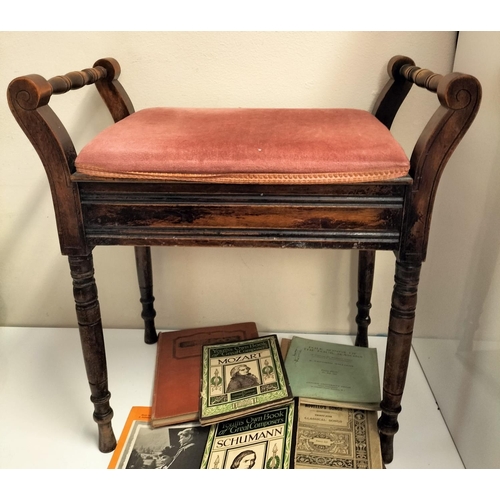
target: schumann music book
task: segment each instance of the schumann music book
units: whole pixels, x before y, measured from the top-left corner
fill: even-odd
[[[159,333],[156,361],[152,408],[151,425],[155,427],[190,421],[198,419],[202,345],[224,343],[259,337],[255,322],[249,322],[213,327],[197,328]]]
[[[337,407],[334,402],[313,399],[299,398],[297,408],[297,417],[296,440],[294,458],[294,469],[383,469],[382,461],[379,435],[377,427],[377,412],[357,409]]]
[[[292,400],[292,395],[276,335],[271,335],[253,339],[224,344],[203,346],[202,374],[200,406],[200,424],[206,425],[234,418],[281,405]]]
[[[289,469],[291,462],[291,452],[293,433],[294,409],[294,402],[290,404],[271,409],[258,412],[232,420],[219,423],[211,426],[201,466],[202,469]]]

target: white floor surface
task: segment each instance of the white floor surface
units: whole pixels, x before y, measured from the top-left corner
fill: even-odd
[[[77,329],[66,329],[3,327],[0,331],[0,399],[3,409],[0,413],[0,469],[106,469],[112,455],[100,453],[97,448],[97,427],[92,418],[93,406],[89,401],[90,394],[85,373]],[[395,458],[387,469],[461,469],[463,465],[422,371],[412,352],[399,423],[401,428],[395,437]],[[105,330],[111,405],[114,411],[113,426],[118,439],[131,406],[149,406],[151,402],[156,346],[143,344],[141,330]],[[385,353],[385,337],[372,336],[369,345],[377,348],[381,375]],[[353,343],[353,337],[336,335],[306,335],[311,338],[341,343]],[[289,338],[293,335],[278,334]]]

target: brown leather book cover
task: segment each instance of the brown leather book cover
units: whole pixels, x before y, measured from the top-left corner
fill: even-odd
[[[157,348],[157,353],[151,419],[151,427],[157,427],[196,420],[199,414],[200,386],[202,345],[224,343],[249,339],[258,337],[258,331],[254,322],[236,324],[159,333]]]
[[[281,353],[284,361],[286,359],[289,348],[291,343],[291,339],[287,338],[282,338],[280,344]]]

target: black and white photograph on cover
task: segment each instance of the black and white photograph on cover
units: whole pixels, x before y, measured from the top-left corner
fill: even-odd
[[[117,469],[199,469],[208,434],[209,427],[201,427],[198,423],[189,423],[152,429],[147,422],[135,421],[130,431],[129,436],[116,466]]]

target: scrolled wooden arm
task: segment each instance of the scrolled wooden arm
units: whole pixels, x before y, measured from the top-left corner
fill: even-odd
[[[88,251],[83,233],[78,189],[71,181],[71,176],[75,171],[74,162],[77,155],[73,142],[67,130],[49,105],[52,95],[65,93],[95,83],[115,121],[135,112],[126,92],[116,79],[120,74],[120,67],[117,61],[112,58],[98,60],[93,68],[72,72],[48,79],[36,74],[28,75],[16,78],[8,85],[7,98],[10,110],[38,154],[45,168],[52,192],[58,227],[70,227],[68,231],[59,235],[62,253],[69,255],[73,253],[81,255]],[[66,225],[66,220],[78,221],[78,224]]]
[[[410,159],[410,174],[413,179],[412,202],[414,219],[408,236],[409,240],[407,258],[411,258],[414,255],[425,260],[433,206],[436,193],[441,176],[448,161],[474,120],[479,110],[482,92],[480,83],[475,77],[460,73],[452,73],[441,78],[437,88],[437,95],[441,104],[429,121],[417,141]]]
[[[410,229],[406,237],[408,241],[401,246],[406,249],[405,254],[399,257],[407,259],[425,260],[433,203],[441,175],[449,159],[472,123],[478,111],[481,98],[481,87],[477,79],[472,76],[461,73],[451,73],[444,76],[427,69],[416,66],[412,59],[405,56],[395,56],[388,62],[387,71],[390,79],[382,90],[374,106],[373,113],[380,121],[390,128],[400,107],[413,84],[436,94],[440,105],[425,127],[415,145],[410,160],[410,174],[413,179],[412,199],[407,201],[412,204],[413,210],[408,212],[410,219],[407,225]]]
[[[113,79],[120,74],[120,69],[118,63],[114,60],[110,58],[102,61],[113,61],[116,65],[110,73],[106,67],[97,65],[92,68],[84,69],[80,71],[73,71],[66,74],[53,77],[48,80],[39,75],[33,74],[18,78],[12,81],[8,88],[9,99],[13,102],[17,101],[18,106],[26,110],[33,110],[42,106],[47,105],[52,95],[63,94],[75,89],[79,89],[87,85],[95,84],[100,80],[110,79],[108,75]]]
[[[48,79],[36,74],[20,77],[12,81],[8,90],[8,100],[15,106],[31,111],[48,104],[52,95],[64,94],[72,90],[76,90],[89,85],[95,84],[99,92],[112,115],[114,120],[117,121],[134,112],[133,106],[129,97],[121,85],[117,80],[121,73],[120,64],[113,58],[105,58],[97,60],[93,67],[56,76]]]

